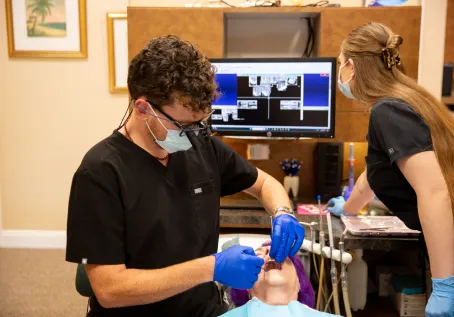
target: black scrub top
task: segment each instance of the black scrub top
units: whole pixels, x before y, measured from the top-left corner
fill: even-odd
[[[367,137],[368,141],[368,154],[366,158],[367,168],[367,178],[371,188],[379,199],[397,216],[409,227],[417,230],[421,230],[417,209],[417,195],[398,167],[396,161],[407,156],[426,151],[433,151],[432,141],[429,128],[420,116],[404,101],[396,99],[387,98],[381,100],[374,105],[371,110],[369,128]]]
[[[116,131],[89,150],[73,178],[68,209],[66,260],[70,262],[106,265],[124,264],[131,269],[159,269],[216,253],[218,246],[220,197],[247,189],[255,183],[258,173],[256,168],[216,137],[206,140],[201,136],[192,138],[193,147],[188,151],[171,154],[167,167],[120,133]],[[153,304],[122,308],[104,309],[94,297],[91,301],[91,311],[89,316],[217,316],[223,311],[219,311],[219,296],[215,284],[211,282],[200,285],[183,293]]]

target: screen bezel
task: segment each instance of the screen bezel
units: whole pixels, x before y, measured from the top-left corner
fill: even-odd
[[[337,58],[335,57],[320,57],[316,58],[209,58],[208,60],[212,63],[290,63],[294,62],[301,63],[329,62],[333,65],[331,71],[333,75],[331,79],[331,111],[330,115],[331,127],[329,131],[325,132],[320,132],[316,131],[312,132],[308,131],[301,132],[291,131],[226,131],[224,130],[220,131],[211,127],[212,132],[215,132],[218,136],[263,137],[279,137],[302,138],[334,138],[335,136],[336,87],[337,79],[336,66]],[[209,120],[210,126],[211,126],[211,120]]]

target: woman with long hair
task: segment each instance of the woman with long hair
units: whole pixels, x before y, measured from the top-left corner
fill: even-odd
[[[366,158],[366,169],[359,178],[351,195],[346,202],[342,197],[332,198],[328,203],[328,210],[335,215],[355,215],[376,195],[390,210],[410,227],[422,231],[430,262],[433,292],[426,307],[426,316],[454,316],[454,146],[454,117],[447,107],[414,80],[406,75],[399,54],[399,48],[403,41],[402,37],[394,33],[384,25],[371,22],[353,30],[343,42],[338,60],[339,66],[338,87],[346,97],[357,100],[371,107],[368,135],[368,154]]]

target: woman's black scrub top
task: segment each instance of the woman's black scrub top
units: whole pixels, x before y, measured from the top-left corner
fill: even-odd
[[[367,168],[367,178],[371,188],[379,199],[397,216],[409,227],[421,231],[417,208],[417,195],[398,167],[396,161],[402,158],[426,151],[433,151],[432,141],[429,128],[420,116],[406,103],[397,99],[385,98],[376,103],[371,110],[368,134],[368,154],[366,158]]]
[[[116,131],[89,150],[73,178],[70,195],[67,228],[67,242],[66,261],[78,263],[108,265],[125,264],[127,268],[142,269],[159,269],[216,253],[218,246],[220,197],[236,193],[250,187],[255,183],[258,173],[256,168],[216,137],[205,139],[200,135],[192,138],[193,147],[188,151],[171,154],[167,167],[120,133]],[[203,284],[163,301],[148,305],[108,309],[103,308],[94,297],[91,301],[91,316],[217,316],[218,293],[214,282]]]

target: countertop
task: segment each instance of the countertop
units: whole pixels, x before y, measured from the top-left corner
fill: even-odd
[[[264,210],[230,209],[220,209],[220,220],[221,232],[255,233],[270,233],[270,215]],[[420,246],[418,237],[392,237],[388,236],[370,237],[354,236],[347,233],[344,238],[345,246],[346,249],[380,250],[417,250]],[[331,217],[335,243],[337,246],[345,227],[338,217]],[[299,221],[308,223],[315,222],[319,223],[319,216],[315,215],[295,215]],[[327,232],[327,225],[326,216],[323,217],[324,231]],[[306,237],[310,238],[310,229],[306,227]]]

